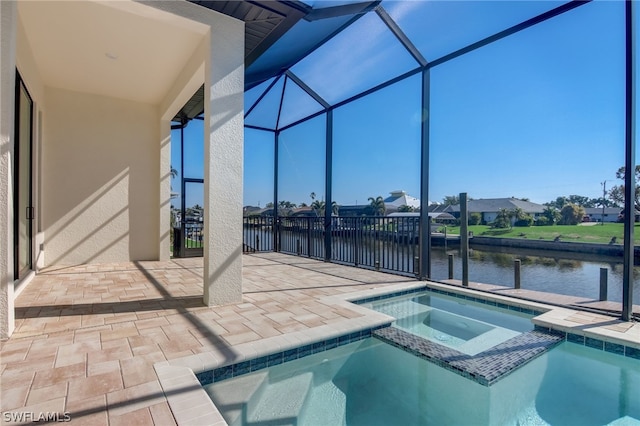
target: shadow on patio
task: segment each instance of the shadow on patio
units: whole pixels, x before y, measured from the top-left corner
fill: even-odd
[[[11,339],[3,343],[1,360],[2,412],[68,412],[74,423],[106,424],[131,423],[172,423],[173,417],[153,367],[155,363],[208,351],[230,362],[235,359],[234,345],[324,325],[331,325],[360,315],[342,306],[331,306],[318,301],[321,297],[406,281],[406,278],[273,253],[243,256],[243,301],[236,304],[214,307],[206,307],[202,301],[202,259],[177,259],[167,262],[134,262],[49,269],[36,276],[18,298],[16,305],[16,329]]]

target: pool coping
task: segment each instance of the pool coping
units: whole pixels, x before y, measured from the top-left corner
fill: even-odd
[[[640,323],[631,336],[598,326],[577,328],[568,318],[579,311],[496,294],[427,281],[411,283],[401,283],[334,296],[326,296],[318,299],[322,303],[342,306],[362,316],[348,319],[335,324],[319,326],[311,329],[270,337],[250,342],[228,346],[224,352],[220,350],[201,353],[154,364],[154,368],[177,425],[200,423],[221,426],[227,424],[222,416],[203,388],[197,374],[243,363],[272,355],[323,342],[326,351],[327,342],[357,333],[359,339],[371,334],[372,330],[391,324],[395,318],[358,305],[353,302],[370,299],[377,300],[391,294],[416,292],[422,290],[431,290],[438,293],[470,300],[479,300],[489,305],[501,303],[519,308],[524,311],[531,310],[539,314],[531,320],[537,328],[563,332],[567,341],[594,347],[614,353],[640,359]]]

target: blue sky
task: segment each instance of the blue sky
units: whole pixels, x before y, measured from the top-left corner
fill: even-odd
[[[472,198],[523,197],[542,203],[570,194],[598,197],[602,194],[601,182],[607,179],[607,188],[617,183],[614,172],[624,163],[624,5],[622,1],[596,1],[431,69],[430,138],[430,201],[441,201],[444,196],[467,192]],[[369,198],[400,189],[419,197],[420,130],[423,113],[420,102],[420,76],[415,76],[334,111],[333,198],[340,204],[365,204]],[[417,66],[375,14],[369,14],[291,70],[327,100],[334,103]],[[384,6],[429,61],[559,4],[555,2],[384,2]],[[279,199],[309,204],[311,191],[323,198],[325,119],[323,115],[280,134]],[[245,168],[244,205],[264,205],[273,199],[273,134],[249,129],[245,132]],[[202,122],[192,122],[187,128],[186,177],[202,177]],[[288,84],[281,118],[289,123],[304,113],[318,109]],[[264,125],[274,120],[278,96],[273,92],[247,119],[248,123]],[[257,93],[247,93],[247,109]],[[173,165],[178,169],[179,157],[174,156]]]

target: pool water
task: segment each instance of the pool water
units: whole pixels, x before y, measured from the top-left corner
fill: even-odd
[[[526,364],[492,386],[484,386],[374,338],[360,341],[252,373],[204,386],[229,425],[272,425],[277,424],[320,425],[416,425],[423,424],[446,425],[640,425],[640,399],[636,396],[640,385],[640,361],[566,342]]]
[[[424,292],[419,294],[391,298],[361,305],[397,318],[393,326],[408,332],[469,355],[475,355],[521,334],[534,329],[531,319],[533,315],[463,299]]]

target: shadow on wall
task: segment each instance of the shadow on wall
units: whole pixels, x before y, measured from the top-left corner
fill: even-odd
[[[156,259],[158,255],[159,225],[160,146],[158,146],[160,123],[155,107],[150,105],[118,99],[48,88],[43,164],[43,199],[42,220],[45,237],[45,265]]]
[[[211,305],[221,305],[238,302],[242,302],[242,287],[241,283],[242,269],[242,244],[234,249],[230,255],[213,271],[207,271],[207,267],[205,263],[205,274],[208,273],[208,283],[211,283],[213,292],[207,287],[205,281],[204,296],[205,302],[208,300]],[[228,285],[224,288],[216,284],[218,281],[226,283]],[[231,271],[230,268],[238,268],[240,271]],[[225,279],[225,275],[230,275],[232,279]],[[235,277],[239,277],[240,281],[233,279]]]

